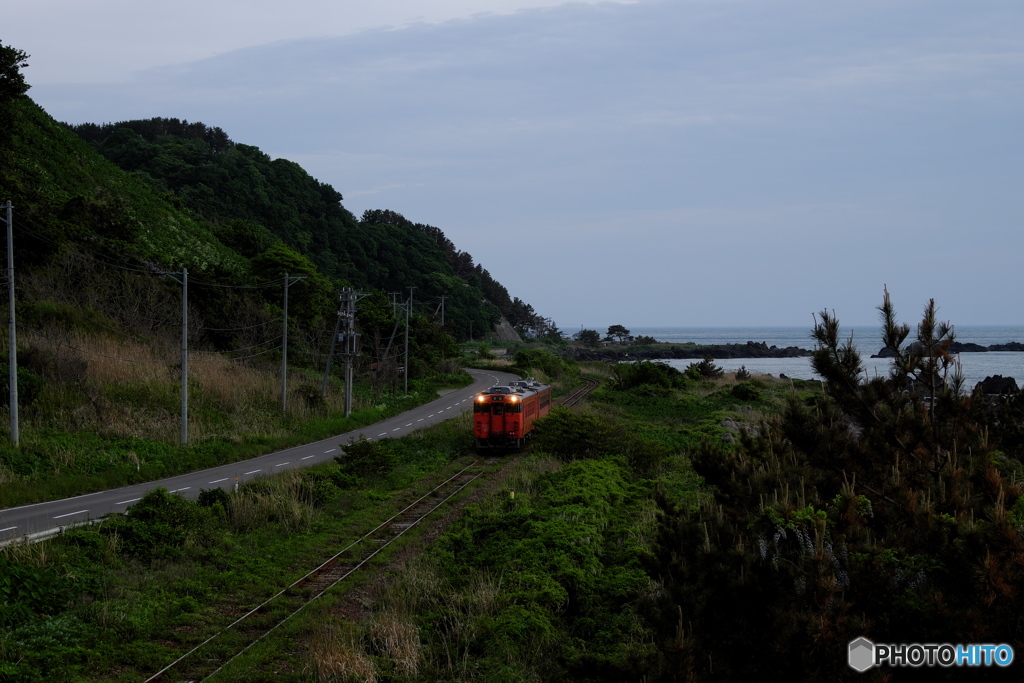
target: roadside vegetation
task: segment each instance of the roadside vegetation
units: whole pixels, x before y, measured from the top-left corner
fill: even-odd
[[[689,463],[688,452],[706,441],[736,440],[746,421],[781,412],[790,393],[808,399],[821,389],[816,383],[794,385],[769,378],[738,383],[731,377],[697,381],[668,366],[651,363],[608,365],[593,363],[578,370],[603,382],[583,411],[556,408],[545,421],[529,455],[516,459],[485,497],[467,507],[462,517],[425,552],[406,563],[382,589],[368,616],[358,623],[339,620],[326,608],[295,637],[305,644],[304,669],[320,681],[375,680],[383,681],[634,680],[659,676],[661,634],[651,615],[658,614],[660,584],[649,575],[647,558],[655,551],[659,524],[658,495],[669,496],[680,505],[696,509],[708,495]]]
[[[12,46],[0,45],[0,202],[12,201],[13,217],[20,445],[11,444],[6,391],[0,392],[0,506],[13,506],[146,480],[236,460],[345,431],[385,417],[430,398],[438,387],[465,384],[457,340],[489,331],[503,316],[522,331],[545,328],[547,323],[437,229],[381,208],[355,218],[342,204],[342,195],[288,160],[273,160],[254,147],[234,142],[218,127],[168,118],[70,126],[55,121],[26,96],[28,55]],[[321,388],[338,320],[338,292],[359,289],[355,327],[360,343],[352,417],[342,419],[342,364],[336,352],[324,393]],[[181,331],[187,317],[189,363],[188,444],[181,445]],[[285,337],[287,341],[287,409],[282,408],[281,364]],[[400,352],[408,331],[409,365]],[[183,312],[185,270],[188,274],[188,305]],[[0,350],[6,356],[10,342],[4,333]],[[6,386],[9,371],[5,363],[0,378]],[[410,396],[403,396],[407,376]]]
[[[142,680],[289,583],[380,522],[463,461],[472,442],[468,416],[463,416],[403,439],[347,445],[352,455],[330,464],[252,481],[233,493],[217,489],[203,491],[195,502],[158,488],[121,514],[99,525],[74,529],[50,541],[0,548],[0,681]]]
[[[1021,649],[1022,519],[1022,397],[967,393],[957,380],[952,328],[936,320],[934,303],[928,303],[915,334],[898,320],[888,294],[880,308],[888,346],[896,358],[891,377],[866,380],[855,349],[843,339],[837,319],[825,311],[818,318],[814,364],[824,382],[783,381],[741,373],[721,376],[712,363],[696,363],[685,373],[652,362],[584,367],[605,380],[582,413],[552,412],[530,455],[515,463],[496,491],[475,505],[428,551],[408,563],[380,593],[368,616],[356,624],[325,617],[309,626],[305,669],[324,681],[359,680],[636,680],[703,681],[743,679],[829,680],[889,680],[885,669],[856,674],[846,663],[847,643],[863,635],[878,642],[1006,643]],[[919,672],[929,679],[953,679],[964,672],[934,668]],[[974,678],[1000,679],[1012,671],[973,669]]]

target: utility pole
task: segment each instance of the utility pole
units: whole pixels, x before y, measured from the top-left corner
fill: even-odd
[[[188,317],[187,313],[188,303],[188,277],[187,268],[182,269],[182,279],[178,279],[175,275],[169,272],[162,273],[182,285],[182,326],[181,349],[181,432],[180,441],[183,445],[188,443]]]
[[[183,286],[182,309],[182,378],[181,401],[182,405],[181,412],[181,441],[183,445],[188,443],[188,318],[187,312],[188,300],[188,287],[187,268],[183,268],[182,282]]]
[[[335,349],[335,345],[339,335],[339,331],[343,313],[343,309],[339,309],[334,330],[332,336],[326,366],[325,373],[322,381],[321,390],[321,394],[322,398],[326,398],[326,391]]]
[[[445,302],[446,296],[441,294],[441,326],[443,330],[445,323]]]
[[[282,413],[286,412],[287,402],[287,353],[288,331],[288,288],[292,284],[306,278],[306,276],[290,276],[285,272],[284,278],[283,313],[282,352],[281,385],[281,393]]]
[[[409,363],[408,353],[409,349],[409,327],[410,313],[413,301],[413,290],[416,288],[414,287],[409,287],[410,293],[406,310],[405,345],[405,354],[403,375],[404,379],[404,395],[408,395],[408,385]]]
[[[356,302],[366,294],[352,290],[345,290],[345,314],[343,318],[345,329],[343,340],[344,345],[345,371],[345,416],[347,417],[351,414],[352,400],[352,391],[354,379],[354,367],[357,359],[360,354],[359,335],[355,331],[355,322]]]
[[[18,393],[17,374],[17,355],[15,301],[13,247],[12,202],[8,200],[5,205],[6,215],[5,219],[7,238],[7,276],[9,307],[9,393],[10,435],[11,441],[15,446],[19,445]]]
[[[346,288],[339,295],[341,302],[330,349],[326,369],[321,388],[322,395],[326,396],[326,387],[335,350],[336,343],[341,341],[342,353],[345,365],[345,389],[344,400],[346,417],[351,414],[352,398],[352,388],[355,362],[360,354],[359,339],[360,335],[355,332],[355,324],[356,302],[365,296],[365,293]]]
[[[188,323],[187,309],[188,303],[188,287],[187,268],[183,268],[181,282],[183,287],[182,300],[182,329],[181,352],[181,435],[180,440],[183,445],[188,443]]]

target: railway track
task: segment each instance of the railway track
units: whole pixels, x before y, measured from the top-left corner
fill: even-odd
[[[477,460],[452,476],[372,530],[336,553],[320,565],[243,615],[148,678],[145,683],[166,679],[172,672],[178,680],[199,681],[211,679],[227,666],[323,595],[329,589],[347,579],[404,534],[486,472],[498,460],[490,458]]]
[[[573,407],[583,400],[588,394],[599,386],[599,382],[593,379],[583,378],[583,385],[575,389],[560,400],[560,405],[567,407]]]
[[[478,459],[444,481],[375,528],[337,552],[317,567],[247,612],[148,678],[145,683],[165,680],[172,676],[177,680],[200,681],[215,679],[222,670],[322,596],[330,589],[349,578],[394,542],[482,475],[497,462],[496,458]],[[599,385],[598,381],[584,378],[583,384],[560,399],[559,403],[567,407],[576,406]]]

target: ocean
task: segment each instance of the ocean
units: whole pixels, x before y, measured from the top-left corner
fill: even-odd
[[[709,344],[745,344],[748,340],[782,348],[793,346],[813,350],[814,344],[808,327],[635,327],[629,329],[633,336],[649,336],[663,342]],[[985,352],[981,353],[960,353],[959,357],[968,389],[988,376],[998,375],[1015,377],[1019,385],[1024,384],[1024,352]],[[742,358],[717,360],[717,364],[730,373],[743,366],[753,374],[785,375],[800,379],[821,379],[812,371],[809,357],[795,358]],[[869,377],[887,375],[890,363],[889,359],[873,359],[869,357],[881,349],[881,328],[877,326],[840,328],[844,341],[852,332],[855,346],[861,354],[863,364]],[[957,341],[985,346],[1013,342],[1024,342],[1024,326],[955,326]],[[666,362],[683,370],[695,360],[674,359]],[[913,328],[907,340],[913,339]]]

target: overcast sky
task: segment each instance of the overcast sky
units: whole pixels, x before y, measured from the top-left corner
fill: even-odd
[[[222,127],[232,139],[297,162],[342,193],[351,212],[384,207],[440,228],[516,295],[572,333],[582,325],[809,325],[814,311],[834,308],[843,324],[872,325],[886,284],[903,319],[914,323],[927,299],[935,297],[942,317],[956,324],[1024,324],[1024,230],[1024,5],[1017,0],[968,3],[961,0],[688,0],[561,4],[555,0],[252,1],[36,0],[5,8],[0,40],[30,53],[29,94],[59,121],[99,123],[157,116],[182,118]]]

